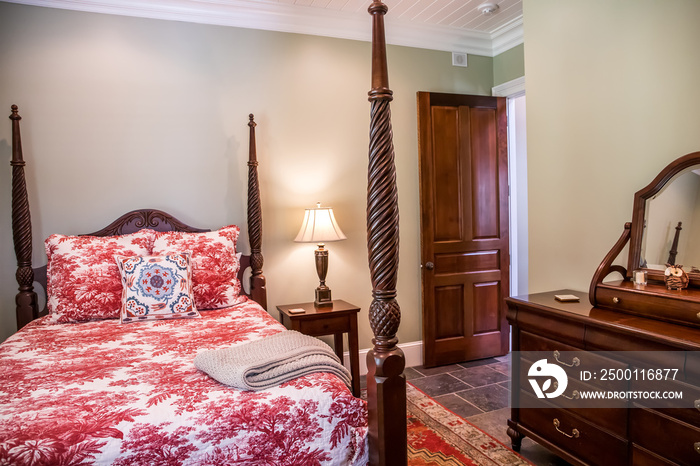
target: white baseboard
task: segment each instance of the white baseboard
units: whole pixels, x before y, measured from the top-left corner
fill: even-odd
[[[397,345],[404,353],[406,361],[406,367],[411,367],[423,365],[423,341],[416,341],[414,342],[410,342]],[[361,376],[367,374],[367,366],[366,361],[367,355],[370,349],[363,349],[359,351],[359,368]],[[350,367],[349,352],[344,352],[344,365],[349,368]]]

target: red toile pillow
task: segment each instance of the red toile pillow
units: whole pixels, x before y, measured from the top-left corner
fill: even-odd
[[[152,255],[164,255],[187,251],[192,253],[193,281],[193,288],[196,307],[199,311],[226,307],[242,302],[241,286],[237,276],[240,267],[240,263],[236,253],[236,246],[240,228],[232,224],[216,231],[199,233],[171,232],[156,232],[152,251]]]
[[[107,237],[51,235],[45,242],[45,247],[48,258],[47,275],[47,304],[52,320],[56,323],[78,322],[119,317],[122,291],[120,273],[114,259],[115,255],[126,256],[135,256],[148,255],[155,235],[154,230],[142,230],[133,234]]]

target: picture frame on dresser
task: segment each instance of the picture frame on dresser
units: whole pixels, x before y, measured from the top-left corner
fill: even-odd
[[[700,465],[700,310],[700,273],[692,254],[698,234],[691,231],[693,217],[700,208],[691,192],[700,192],[700,151],[681,156],[669,164],[645,187],[635,194],[632,221],[625,224],[621,236],[594,272],[588,292],[588,301],[557,301],[556,295],[586,296],[586,291],[561,290],[507,298],[507,318],[512,327],[512,370],[511,413],[507,430],[515,450],[519,451],[524,437],[528,437],[575,465],[627,464],[632,465]],[[614,382],[592,377],[584,381],[580,372],[589,367],[605,367],[631,374],[638,373],[644,368],[670,367],[677,371],[664,387],[683,393],[683,399],[677,403],[631,398],[615,404],[585,404],[575,397],[584,389],[632,393],[644,386],[637,377],[625,377]],[[534,397],[530,379],[536,353],[568,374],[568,385],[562,396],[544,399]],[[663,275],[667,265],[687,265],[689,280],[687,289],[668,289]],[[672,202],[663,204],[663,194],[676,191]],[[629,250],[625,268],[619,257],[628,245]],[[647,281],[633,280],[637,271],[646,276]],[[675,228],[680,221],[688,230]]]

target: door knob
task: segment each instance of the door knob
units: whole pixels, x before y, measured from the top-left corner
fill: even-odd
[[[434,268],[434,263],[429,261],[425,264],[425,268],[428,270],[433,270]]]

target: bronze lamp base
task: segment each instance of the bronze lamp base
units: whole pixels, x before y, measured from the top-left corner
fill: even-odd
[[[332,306],[331,290],[325,283],[328,267],[328,250],[324,249],[324,244],[319,242],[318,248],[315,252],[315,262],[320,284],[315,290],[315,299],[314,303],[316,307]]]

